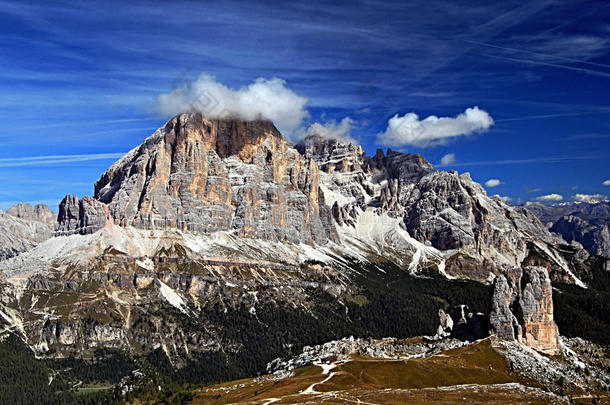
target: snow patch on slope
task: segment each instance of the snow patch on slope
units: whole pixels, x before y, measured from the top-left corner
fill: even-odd
[[[408,268],[410,273],[415,274],[423,267],[436,267],[440,273],[447,277],[449,277],[444,271],[444,258],[442,253],[433,247],[424,244],[411,237],[407,231],[400,226],[400,219],[391,217],[386,214],[379,215],[375,213],[373,209],[368,209],[359,213],[354,227],[345,224],[337,229],[344,244],[350,246],[357,252],[368,251],[391,260]]]
[[[166,284],[159,280],[158,279],[160,286],[160,292],[169,303],[185,314],[188,314],[188,308],[182,297],[179,295],[171,288]]]

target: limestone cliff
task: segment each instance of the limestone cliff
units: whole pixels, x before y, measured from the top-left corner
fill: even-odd
[[[306,159],[284,141],[282,136],[270,121],[208,120],[198,113],[175,116],[138,147],[112,166],[95,184],[95,198],[108,206],[112,217],[117,225],[151,229],[176,229],[208,233],[218,231],[235,230],[239,236],[271,240],[311,243],[323,243],[336,237],[330,224],[330,214],[319,191],[320,183],[318,165],[311,159]]]
[[[545,269],[538,267],[524,267],[511,269],[498,276],[494,283],[490,321],[492,332],[503,339],[519,341],[541,352],[552,355],[558,354],[560,351],[558,330],[553,318],[552,288],[550,279]]]
[[[498,198],[490,197],[469,175],[437,170],[421,155],[381,150],[367,158],[361,146],[340,140],[309,136],[293,147],[269,121],[209,120],[197,112],[175,116],[141,144],[110,167],[95,184],[94,198],[86,197],[80,200],[67,196],[60,208],[57,235],[96,232],[110,221],[119,226],[143,229],[173,230],[209,235],[218,232],[228,232],[238,237],[266,241],[300,243],[332,250],[331,256],[380,262],[390,261],[414,274],[434,272],[449,276],[488,282],[504,270],[527,265],[545,266],[554,281],[582,284],[591,279],[593,261],[579,246],[571,245],[550,231],[525,208],[511,207]]]
[[[543,224],[525,208],[509,206],[500,199],[488,196],[482,186],[472,180],[469,174],[436,170],[422,155],[378,150],[373,157],[366,157],[360,146],[342,141],[310,136],[299,143],[296,148],[307,158],[315,159],[321,169],[321,185],[326,203],[330,206],[343,243],[349,243],[355,234],[355,247],[374,244],[372,250],[382,252],[382,256],[398,263],[405,257],[413,258],[403,266],[416,273],[433,269],[451,276],[488,282],[504,270],[525,265],[537,265],[546,267],[553,280],[567,282],[587,281],[591,274],[586,263],[588,254],[575,246],[571,246],[557,235],[549,232]],[[393,228],[375,229],[377,223],[395,223]],[[396,234],[406,230],[401,241],[397,241]],[[371,235],[384,234],[371,241]]]
[[[66,195],[59,205],[58,220],[58,226],[56,231],[56,235],[68,235],[77,233],[82,234],[90,234],[102,228],[108,223],[112,221],[108,208],[106,205],[89,196],[86,196],[79,200],[78,197],[71,195]]]

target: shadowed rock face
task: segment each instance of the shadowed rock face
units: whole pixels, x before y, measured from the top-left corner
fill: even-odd
[[[439,309],[439,324],[435,338],[436,340],[448,337],[455,338],[464,341],[474,341],[488,336],[487,321],[485,314],[471,312],[467,305],[462,304],[451,307],[447,314],[443,309]]]
[[[560,352],[557,327],[553,319],[553,312],[552,289],[550,279],[545,269],[538,267],[513,268],[495,278],[490,321],[492,332],[503,339],[516,340],[546,354],[554,355]]]
[[[236,230],[239,236],[295,242],[323,243],[336,237],[330,224],[330,211],[325,205],[319,190],[320,181],[317,164],[312,159],[306,159],[286,143],[271,121],[207,120],[200,113],[175,116],[141,145],[111,167],[95,184],[95,198],[108,205],[113,221],[122,226],[133,226],[141,228],[172,228],[201,232]]]
[[[601,255],[610,258],[610,221],[602,223],[602,221],[590,222],[575,216],[570,215],[559,218],[550,228],[551,231],[560,234],[568,242],[576,241],[583,245],[585,249],[594,254]]]
[[[60,204],[58,215],[58,226],[56,231],[56,235],[85,234],[91,234],[102,228],[108,223],[112,221],[109,213],[108,206],[89,196],[84,197],[79,200],[77,196],[67,195]]]

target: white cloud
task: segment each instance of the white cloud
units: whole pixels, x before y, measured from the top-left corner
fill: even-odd
[[[158,108],[163,115],[175,115],[183,112],[194,111],[200,111],[208,118],[227,118],[232,117],[246,120],[267,119],[273,121],[280,131],[290,134],[301,126],[303,119],[309,115],[305,107],[308,99],[298,95],[288,88],[284,80],[277,78],[266,79],[259,78],[249,85],[236,89],[232,89],[217,81],[209,74],[203,73],[193,82],[167,93],[158,96]]]
[[[455,154],[451,153],[450,153],[443,156],[440,161],[440,166],[445,166],[450,165],[456,162],[456,158]]]
[[[602,185],[605,186],[610,186],[610,179],[608,180],[606,180],[602,182]]]
[[[578,202],[593,203],[593,204],[602,201],[608,200],[608,197],[606,195],[598,194],[575,194],[573,197],[574,200]]]
[[[501,199],[503,202],[507,203],[513,200],[513,198],[508,196],[501,196],[497,194],[496,195],[492,196]]]
[[[550,194],[537,197],[536,198],[537,201],[547,202],[558,201],[562,201],[564,197],[563,196],[559,194],[553,193],[554,194]]]
[[[456,117],[438,117],[433,115],[421,120],[416,113],[408,113],[401,117],[397,114],[389,120],[386,131],[377,135],[377,142],[391,147],[398,147],[408,145],[427,147],[444,144],[456,137],[487,131],[494,123],[493,118],[485,111],[476,106],[467,109]]]
[[[324,124],[317,122],[309,126],[305,132],[305,136],[314,135],[318,135],[332,139],[338,139],[354,143],[356,142],[349,136],[356,123],[354,120],[349,117],[345,117],[339,122],[333,120],[329,121]]]
[[[498,179],[492,179],[494,178],[490,179],[485,182],[485,186],[490,188],[492,187],[496,187],[502,184],[504,184]]]

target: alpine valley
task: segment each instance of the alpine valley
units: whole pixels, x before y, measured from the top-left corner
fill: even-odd
[[[47,206],[20,204],[0,215],[0,375],[5,386],[0,403],[386,403],[458,403],[469,400],[479,403],[597,403],[609,400],[610,377],[610,279],[606,231],[580,242],[561,230],[588,220],[570,216],[544,224],[526,207],[514,207],[490,195],[466,173],[437,170],[421,155],[379,150],[367,157],[360,145],[312,134],[293,145],[267,120],[209,119],[196,112],[177,115],[105,171],[95,184],[93,196],[67,195],[59,205],[57,218]]]

